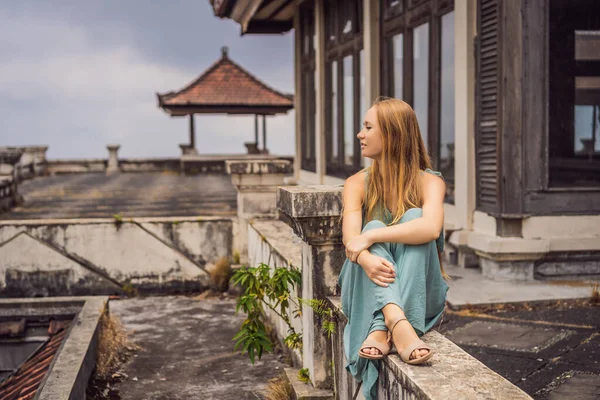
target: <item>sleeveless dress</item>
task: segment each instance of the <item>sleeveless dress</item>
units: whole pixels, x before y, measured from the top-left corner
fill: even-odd
[[[387,331],[382,310],[385,305],[393,303],[401,308],[418,335],[421,336],[434,326],[443,314],[448,286],[441,276],[440,265],[437,252],[443,250],[444,239],[442,231],[438,239],[421,245],[407,245],[399,243],[375,243],[368,249],[372,254],[383,257],[394,264],[396,272],[396,280],[387,287],[379,286],[369,279],[361,266],[346,259],[338,279],[341,292],[342,309],[348,320],[343,333],[344,352],[348,363],[345,368],[357,381],[362,382],[363,393],[366,400],[373,400],[377,398],[377,383],[380,360],[370,360],[359,357],[358,352],[360,347],[369,334],[376,330]],[[375,214],[379,219],[365,221],[366,213],[363,208],[363,223],[362,232],[388,226],[393,220],[393,214],[383,206]],[[423,216],[421,208],[412,208],[407,210],[398,223],[403,223]],[[443,178],[441,173],[427,169],[426,172]]]

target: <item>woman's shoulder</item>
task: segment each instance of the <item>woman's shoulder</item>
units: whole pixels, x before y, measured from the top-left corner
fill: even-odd
[[[368,176],[368,169],[364,168],[346,179],[345,184],[348,184],[354,186],[360,185],[364,185]]]

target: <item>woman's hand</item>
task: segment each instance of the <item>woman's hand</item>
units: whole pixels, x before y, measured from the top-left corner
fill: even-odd
[[[366,233],[362,234],[354,237],[347,242],[346,247],[346,255],[349,260],[355,263],[357,262],[358,255],[364,250],[368,249],[373,243],[370,238],[370,236]]]
[[[371,280],[376,284],[380,286],[387,287],[389,283],[394,282],[396,276],[394,266],[390,261],[382,257],[374,255],[368,252],[366,252],[360,255],[360,265]]]

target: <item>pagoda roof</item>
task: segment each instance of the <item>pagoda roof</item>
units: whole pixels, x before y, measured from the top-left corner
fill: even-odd
[[[163,108],[166,112],[174,116],[178,116],[199,113],[256,114],[267,115],[285,113],[293,108],[293,95],[286,95],[270,87],[262,82],[228,57],[227,48],[223,47],[221,58],[210,67],[196,79],[179,91],[157,94],[159,107]]]

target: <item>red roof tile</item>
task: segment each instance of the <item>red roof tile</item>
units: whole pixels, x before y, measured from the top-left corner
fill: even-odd
[[[228,57],[227,50],[223,49],[222,57],[199,77],[187,86],[179,91],[162,94],[158,94],[159,105],[166,109],[184,106],[200,108],[206,108],[206,112],[210,112],[211,108],[218,107],[232,107],[238,110],[242,107],[254,108],[260,107],[281,109],[279,112],[285,112],[293,107],[293,96],[283,94],[271,88],[256,78]],[[201,109],[193,112],[203,112]]]
[[[48,371],[51,363],[67,333],[68,321],[60,321],[50,325],[49,330],[50,337],[44,345],[39,348],[37,352],[30,357],[13,375],[0,384],[0,399],[5,400],[28,400],[33,399]]]

